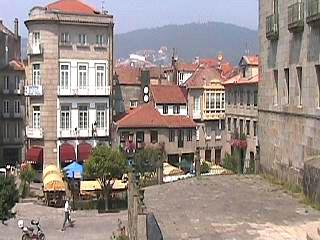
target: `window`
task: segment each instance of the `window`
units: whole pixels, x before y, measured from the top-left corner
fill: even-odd
[[[244,97],[243,94],[244,96],[243,92],[244,94],[243,89],[241,89],[240,92],[240,104],[242,107],[243,103]]]
[[[244,122],[241,118],[240,120],[240,134],[241,136],[244,132],[243,133],[243,129],[244,125],[243,127]]]
[[[79,126],[80,130],[84,130],[88,129],[88,107],[86,106],[79,106]]]
[[[63,89],[68,89],[69,87],[69,75],[70,77],[69,70],[69,65],[67,64],[61,64],[60,67],[60,88]]]
[[[241,70],[242,72],[242,77],[245,78],[246,76],[246,68],[244,67],[243,66]]]
[[[104,104],[97,104],[96,109],[97,109],[96,112],[96,117],[97,129],[104,129],[105,127],[105,121],[106,109],[106,105]]]
[[[14,113],[16,114],[20,114],[20,101],[19,100],[15,100],[14,103]]]
[[[136,108],[138,105],[138,100],[130,100],[130,101],[129,105],[130,103],[130,108]]]
[[[9,123],[5,122],[7,123],[4,123],[3,128],[3,138],[7,140],[7,138],[8,140],[10,136],[9,135]]]
[[[33,35],[32,41],[33,39],[33,46],[38,46],[40,43],[40,32],[33,32],[32,37]]]
[[[105,66],[103,65],[97,65],[96,68],[96,86],[99,88],[101,88],[105,87],[106,83],[105,85]]]
[[[192,129],[187,129],[187,141],[192,141]]]
[[[60,38],[60,43],[66,44],[70,42],[69,33],[67,32],[63,32],[65,33],[61,33]]]
[[[236,90],[234,93],[234,105],[238,105],[237,104],[238,99],[237,101],[238,92]]]
[[[33,109],[33,128],[38,129],[40,128],[40,106],[34,106]]]
[[[151,143],[156,144],[154,143],[158,143],[158,132],[156,131],[151,131]]]
[[[194,112],[198,112],[196,113],[200,112],[200,97],[198,96],[196,97],[194,97]]]
[[[104,45],[105,44],[104,41],[104,36],[102,35],[96,35],[96,44],[100,46]]]
[[[287,69],[284,69],[285,75],[285,82],[287,89],[287,104],[291,103],[290,102],[290,75],[289,68],[285,68]]]
[[[180,114],[180,105],[174,105],[173,108],[173,113],[176,114]]]
[[[228,130],[230,133],[231,129],[231,118],[228,118]]]
[[[179,80],[182,81],[183,81],[184,77],[184,73],[180,72],[179,75]]]
[[[318,95],[317,102],[318,100],[317,105],[319,108],[320,106],[320,65],[316,65],[315,68],[316,68],[317,82],[317,89]]]
[[[248,89],[247,94],[247,106],[250,106],[251,102],[250,101],[251,98],[250,97],[251,93]]]
[[[205,95],[206,97],[205,98],[206,106],[205,104],[207,110],[208,109],[210,108],[210,97],[209,99],[210,95],[211,94],[207,93]]]
[[[87,65],[79,65],[78,69],[79,79],[78,85],[80,89],[86,89],[87,87]]]
[[[15,125],[15,138],[18,139],[21,137],[20,130],[20,124],[18,121]]]
[[[5,114],[9,114],[9,101],[8,100],[4,100],[3,103],[3,113]]]
[[[210,100],[210,109],[214,109],[215,108],[216,96],[214,94],[210,93],[209,92]]]
[[[258,91],[254,91],[254,106],[257,107],[258,103]]]
[[[4,90],[9,90],[9,76],[4,76]]]
[[[274,98],[274,105],[277,105],[278,103],[279,86],[278,81],[278,70],[274,70],[273,72],[274,82],[275,89]]]
[[[19,76],[15,76],[15,90],[19,90],[20,78]]]
[[[183,129],[179,129],[178,132],[178,148],[183,148],[184,146],[184,131]]]
[[[87,45],[87,35],[85,34],[79,34],[79,44],[82,45]]]
[[[303,105],[302,104],[302,67],[297,67],[297,76],[299,91],[299,106]]]
[[[66,130],[70,129],[70,110],[69,106],[61,106],[60,120],[61,124],[60,122],[60,128]]]
[[[257,136],[257,123],[255,120],[253,123],[254,132],[254,136]]]
[[[226,92],[227,96],[226,94],[227,100],[228,105],[232,104],[231,103],[231,91]]]
[[[168,105],[163,105],[163,114],[168,114]]]
[[[225,107],[225,93],[221,93],[221,109],[223,109],[224,111]]]
[[[233,120],[234,129],[233,127],[234,132],[235,131],[237,131],[237,120],[235,117]]]
[[[175,140],[175,129],[169,129],[169,142],[174,142]]]
[[[246,133],[249,137],[250,135],[250,120],[247,120],[246,123],[246,132],[248,133]]]
[[[206,130],[206,138],[211,138],[211,134],[212,130],[210,126],[206,126],[205,130],[206,128],[205,132]]]
[[[143,142],[144,144],[144,131],[138,131],[136,134],[136,144],[138,149],[140,149],[144,147]]]
[[[221,109],[222,106],[221,105],[220,93],[217,93],[216,96],[216,109]]]
[[[32,69],[33,67],[33,77],[32,84],[35,86],[39,86],[41,83],[40,65],[41,64],[33,64]]]

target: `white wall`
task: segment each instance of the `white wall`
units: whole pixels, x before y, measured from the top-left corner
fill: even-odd
[[[186,116],[188,114],[187,111],[187,107],[186,103],[185,105],[180,105],[180,114],[174,114],[173,111],[174,105],[168,105],[168,114],[163,114],[163,105],[159,105],[157,104],[156,106],[157,110],[161,113],[159,114],[166,115],[179,115]]]

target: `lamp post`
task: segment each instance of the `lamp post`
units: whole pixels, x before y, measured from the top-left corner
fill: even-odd
[[[95,148],[96,144],[95,137],[97,133],[97,122],[95,121],[92,125],[92,129],[91,127],[92,133],[93,141],[93,145]]]

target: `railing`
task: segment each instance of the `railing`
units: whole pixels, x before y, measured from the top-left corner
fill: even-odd
[[[63,96],[76,96],[80,95],[87,96],[109,96],[111,92],[111,88],[110,86],[100,87],[95,87],[77,88],[63,88],[60,86],[58,86],[58,95]]]
[[[87,137],[107,137],[109,134],[108,128],[96,129],[96,131],[93,136],[93,132],[91,128],[78,130],[76,131],[73,129],[63,129],[61,127],[59,131],[58,129],[58,137],[61,138],[68,138]]]
[[[308,0],[307,17],[307,23],[311,24],[319,21],[320,19],[319,4],[319,0]]]
[[[43,94],[43,89],[42,85],[28,85],[30,86],[25,86],[24,93],[25,96],[42,96]]]
[[[304,26],[304,3],[302,2],[298,2],[294,4],[293,4],[288,7],[288,27],[289,31],[298,31],[303,30]]]
[[[222,110],[204,110],[203,117],[204,120],[215,120],[224,119],[225,117],[225,111],[224,109]]]
[[[28,56],[29,55],[39,55],[43,54],[43,48],[42,44],[30,45],[29,43],[27,51]]]
[[[43,138],[43,129],[41,128],[34,128],[26,127],[26,134],[28,138],[40,139]]]
[[[270,40],[274,40],[278,39],[278,16],[277,14],[273,14],[266,17],[266,38]]]

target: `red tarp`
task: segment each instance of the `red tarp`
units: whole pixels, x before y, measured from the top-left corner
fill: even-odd
[[[34,164],[42,163],[43,159],[43,149],[39,147],[33,147],[27,150],[26,159],[27,163]]]
[[[62,144],[60,147],[60,162],[71,162],[75,160],[76,160],[75,149],[71,144]]]

